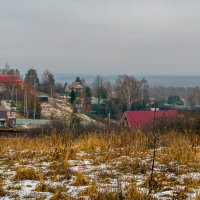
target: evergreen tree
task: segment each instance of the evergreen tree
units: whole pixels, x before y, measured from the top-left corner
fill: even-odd
[[[25,81],[29,83],[30,84],[35,87],[39,86],[39,80],[37,72],[35,69],[32,68],[28,70],[25,76]]]
[[[40,119],[41,117],[41,110],[42,112],[41,104],[38,102],[36,106],[36,114],[35,115],[36,119]]]
[[[77,82],[81,84],[82,84],[80,77],[76,77],[75,82]]]
[[[85,89],[85,93],[86,97],[91,97],[92,95],[91,90],[89,86],[88,85]]]
[[[90,113],[89,112],[91,108],[91,106],[90,103],[91,105],[91,101],[92,95],[91,90],[89,86],[88,85],[85,89],[84,94],[84,109],[86,113]]]
[[[76,93],[73,89],[70,93],[70,103],[73,104],[74,104],[74,103],[76,99]]]

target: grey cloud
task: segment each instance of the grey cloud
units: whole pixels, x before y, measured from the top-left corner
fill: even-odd
[[[43,68],[49,68],[52,72],[75,73],[77,71],[91,73],[113,73],[117,74],[121,73],[152,74],[200,74],[200,60],[199,56],[200,48],[200,42],[199,38],[200,32],[200,0],[125,0],[34,0],[0,0],[0,62],[1,66],[8,62],[14,67],[19,67],[25,71],[31,66],[38,68],[41,72]]]

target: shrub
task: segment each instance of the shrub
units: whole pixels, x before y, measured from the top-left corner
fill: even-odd
[[[152,197],[145,194],[139,192],[137,188],[132,185],[130,185],[127,190],[126,195],[125,195],[127,200],[153,200],[153,199]]]
[[[21,186],[17,185],[19,186],[9,186],[8,185],[7,190],[21,190]]]
[[[55,191],[56,190],[52,187],[46,184],[42,181],[40,182],[36,185],[35,191],[40,192],[49,192],[54,193]]]
[[[67,161],[60,160],[55,162],[54,163],[53,161],[49,167],[50,170],[52,170],[52,173],[56,175],[61,175],[64,177],[62,178],[69,179],[70,179],[72,174],[73,174],[72,170],[69,167],[69,165]]]
[[[164,186],[165,183],[167,179],[165,175],[160,173],[158,174],[154,174],[152,179],[151,181],[151,177],[150,175],[144,183],[143,186],[149,189],[150,189],[150,187],[156,192],[162,191],[161,190]]]
[[[80,193],[85,196],[90,196],[90,197],[95,194],[98,193],[98,189],[96,183],[97,182],[91,182],[90,186],[87,188],[85,188],[87,189]]]
[[[56,192],[50,199],[51,200],[73,200],[73,198],[68,196],[69,195],[60,192]]]
[[[17,168],[16,174],[13,179],[14,181],[29,180],[38,180],[39,178],[39,177],[34,170],[35,169],[29,168],[19,168],[18,170]]]
[[[120,164],[120,168],[119,168],[122,173],[126,173],[139,174],[137,173],[145,174],[147,170],[148,171],[150,169],[149,165],[145,164],[147,163],[143,163],[138,159],[135,160],[131,162],[128,160],[121,161],[123,162]]]
[[[187,177],[189,178],[184,178],[183,183],[184,181],[184,186],[191,188],[198,189],[200,186],[200,180],[199,179],[195,179],[191,178]]]
[[[76,177],[74,181],[71,185],[76,186],[84,186],[88,185],[88,182],[85,177],[82,173],[77,173]]]
[[[95,193],[93,193],[89,195],[90,199],[95,200],[125,200],[125,197],[118,194],[120,193],[112,191],[106,190],[104,191],[98,191]]]

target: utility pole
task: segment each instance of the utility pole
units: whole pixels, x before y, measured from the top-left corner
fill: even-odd
[[[24,83],[24,117],[26,117],[26,87]]]
[[[109,111],[108,116],[109,126],[110,124],[110,120],[111,122],[110,117],[111,113]]]
[[[18,106],[17,107],[18,102],[18,93],[17,89],[18,89],[16,85],[16,109]]]
[[[34,100],[34,108],[33,117],[35,120],[36,114],[36,98],[35,85],[34,88],[33,96]]]
[[[28,98],[27,89],[25,85],[24,92],[24,115],[27,119],[28,117]]]

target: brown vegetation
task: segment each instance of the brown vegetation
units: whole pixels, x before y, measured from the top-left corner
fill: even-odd
[[[18,170],[17,168],[16,174],[13,179],[14,181],[29,180],[38,180],[39,178],[37,174],[34,169],[30,168],[19,168]]]
[[[88,197],[92,199],[157,199],[157,193],[161,193],[164,191],[172,191],[171,195],[163,194],[175,199],[183,199],[192,193],[196,194],[195,199],[199,195],[196,190],[200,189],[200,183],[198,178],[186,176],[189,173],[195,173],[200,174],[200,141],[199,135],[185,132],[181,133],[174,131],[158,135],[156,147],[155,170],[151,181],[150,175],[152,152],[152,147],[149,140],[150,136],[139,131],[135,132],[125,130],[119,133],[95,133],[85,134],[76,138],[69,134],[57,135],[54,130],[51,136],[45,136],[32,138],[26,137],[4,138],[0,138],[2,144],[0,148],[2,165],[6,166],[5,170],[9,169],[15,171],[15,175],[9,179],[17,185],[7,185],[3,187],[4,182],[8,176],[1,174],[1,179],[0,192],[1,196],[6,195],[8,191],[15,191],[23,189],[23,185],[18,185],[20,181],[29,180],[37,181],[37,186],[33,189],[41,194],[37,198],[42,198],[41,193],[52,193],[51,199],[73,199],[68,192],[68,187],[83,188],[79,191],[79,195]],[[63,183],[59,186],[52,186],[49,181],[56,183]],[[150,196],[148,193],[151,184],[152,190]],[[122,181],[126,186],[120,186]],[[183,185],[185,189],[178,187]],[[141,177],[139,180],[137,176]],[[73,170],[78,169],[78,171]]]

